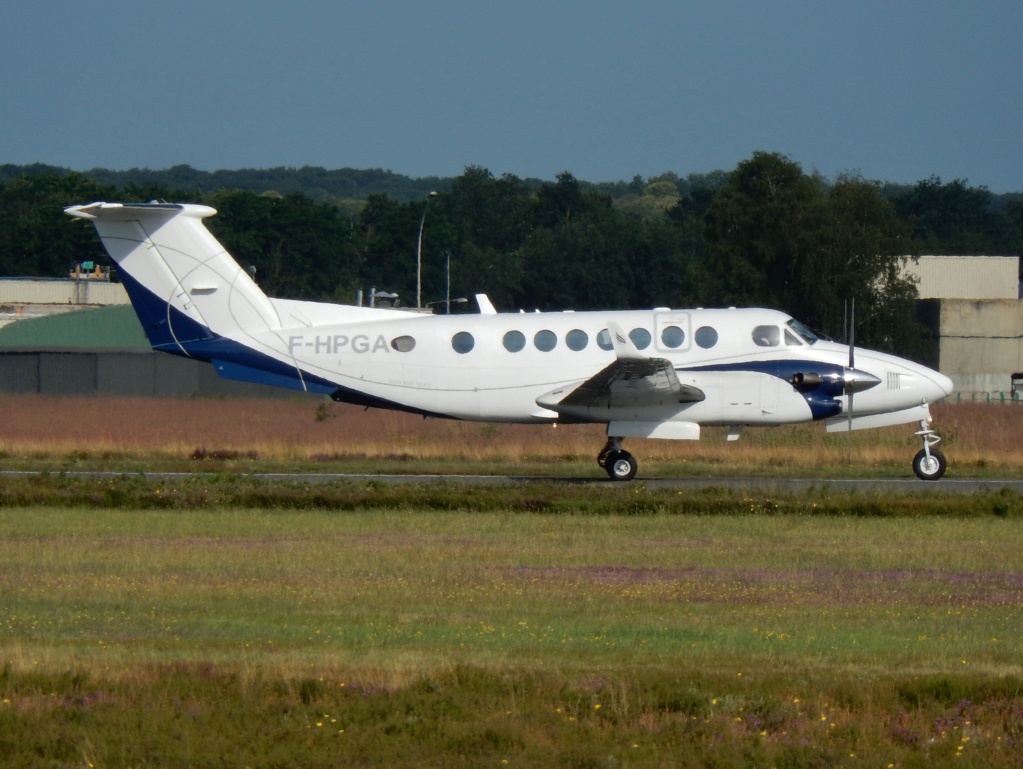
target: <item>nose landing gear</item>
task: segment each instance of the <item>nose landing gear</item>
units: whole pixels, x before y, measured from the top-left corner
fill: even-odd
[[[938,480],[944,475],[947,467],[947,462],[943,452],[933,447],[942,439],[930,428],[928,419],[921,419],[920,428],[915,434],[921,437],[923,447],[915,456],[913,460],[913,469],[918,478],[922,480]]]
[[[604,469],[612,481],[629,481],[634,478],[638,470],[638,466],[634,457],[628,452],[621,449],[622,438],[610,437],[597,458],[598,465]]]

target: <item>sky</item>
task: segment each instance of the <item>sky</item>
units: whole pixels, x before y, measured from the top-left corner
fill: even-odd
[[[807,171],[909,184],[935,176],[1001,192],[1023,191],[1023,5],[1019,0],[706,0],[409,0],[246,2],[242,0],[179,0],[158,3],[135,0],[11,0],[0,24],[0,163],[45,163],[78,170],[170,167],[181,163],[205,170],[278,167],[379,168],[414,177],[460,175],[468,165],[482,166],[494,173],[553,180],[561,171],[594,182],[731,169],[756,151],[781,152]]]

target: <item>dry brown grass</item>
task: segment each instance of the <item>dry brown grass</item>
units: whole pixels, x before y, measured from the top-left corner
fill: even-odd
[[[604,442],[602,425],[534,426],[474,423],[429,419],[402,413],[366,409],[311,399],[168,399],[0,395],[0,453],[8,457],[160,457],[185,460],[198,450],[254,454],[261,460],[297,462],[335,458],[395,459],[411,461],[521,462],[525,460],[591,460]],[[808,468],[906,466],[919,444],[912,425],[829,436],[819,424],[748,430],[738,442],[725,443],[723,429],[706,429],[703,441],[629,441],[630,447],[649,468],[651,462],[686,463],[793,471]],[[1023,405],[963,404],[934,407],[935,427],[944,439],[942,447],[959,473],[1023,471]]]

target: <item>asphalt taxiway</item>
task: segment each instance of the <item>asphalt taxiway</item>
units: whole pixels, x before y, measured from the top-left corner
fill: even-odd
[[[543,483],[610,486],[625,488],[636,486],[690,490],[714,488],[765,493],[799,494],[811,491],[837,493],[962,494],[988,493],[1005,490],[1023,494],[1023,479],[977,478],[946,478],[936,481],[924,481],[913,478],[786,478],[733,476],[725,477],[640,477],[630,482],[621,483],[600,477],[585,478],[507,475],[302,473],[239,473],[239,475],[261,481],[318,484],[334,482],[400,484],[459,484],[485,486],[501,486]],[[107,479],[127,476],[166,481],[187,477],[200,477],[213,474],[198,472],[158,472],[128,473],[113,471],[71,471],[46,473],[8,470],[0,472],[0,477],[21,477],[46,474],[80,478]]]

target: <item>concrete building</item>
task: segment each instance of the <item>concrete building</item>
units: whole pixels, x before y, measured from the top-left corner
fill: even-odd
[[[1023,394],[1013,392],[1013,375],[1023,372],[1023,304],[1020,300],[1019,257],[985,256],[922,256],[917,263],[907,262],[903,273],[915,276],[921,301],[919,317],[931,330],[937,340],[937,359],[928,362],[953,379],[957,390],[952,399],[964,400],[1019,399]]]
[[[977,399],[979,395],[987,399],[991,397],[1002,398],[1004,393],[1012,393],[1013,374],[1023,372],[1023,302],[1015,299],[968,300],[964,299],[938,299],[939,369],[954,380],[958,398]]]
[[[903,266],[902,274],[916,279],[920,299],[1018,299],[1020,286],[1019,257],[1011,256],[939,256],[929,255],[919,257],[918,261],[906,260]]]
[[[36,279],[6,278],[0,280],[0,327],[19,321],[78,310],[91,306],[128,305],[129,300],[123,285],[102,280],[87,279]]]

